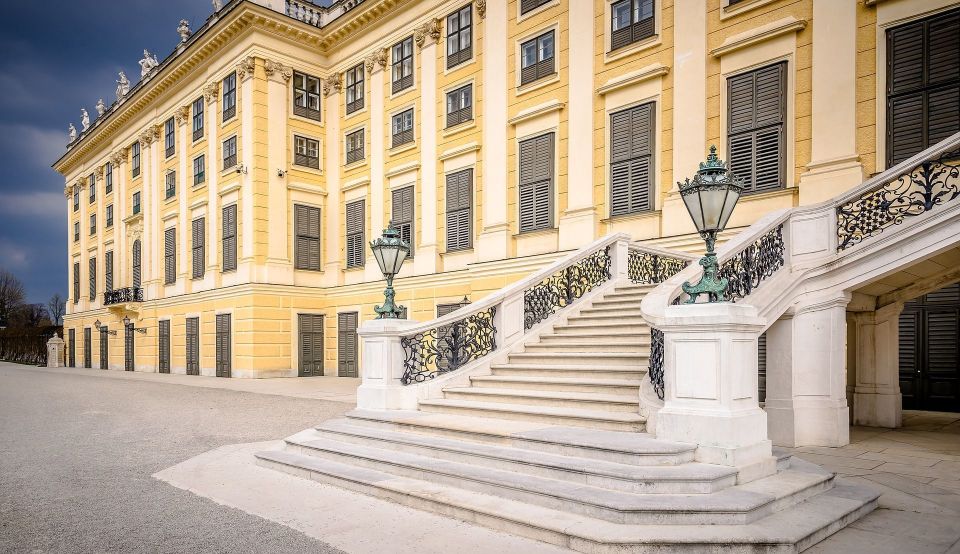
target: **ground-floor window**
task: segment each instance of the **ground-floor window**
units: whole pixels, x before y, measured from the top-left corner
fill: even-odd
[[[324,316],[319,314],[299,314],[298,320],[299,336],[299,376],[323,376],[324,339],[323,334]]]
[[[231,329],[231,314],[216,314],[216,377],[231,377],[232,366],[231,362],[232,358]]]
[[[338,335],[337,339],[338,353],[338,376],[343,377],[358,377],[358,341],[357,337],[358,317],[358,312],[346,312],[338,314]]]

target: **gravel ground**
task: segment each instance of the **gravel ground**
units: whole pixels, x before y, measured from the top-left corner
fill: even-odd
[[[0,552],[270,552],[339,552],[333,548],[291,529],[202,498],[151,478],[153,473],[221,445],[278,439],[338,415],[352,408],[349,404],[202,388],[64,374],[43,373],[24,366],[0,363]]]

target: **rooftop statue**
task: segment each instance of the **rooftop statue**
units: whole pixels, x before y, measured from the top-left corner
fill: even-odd
[[[141,80],[145,77],[159,65],[159,63],[155,55],[152,55],[146,48],[143,52],[144,57],[139,62],[141,69]]]
[[[85,132],[90,126],[90,119],[88,113],[86,109],[81,109],[82,116],[81,121],[82,127]]]
[[[130,86],[130,82],[123,71],[119,71],[119,79],[115,82],[117,83],[116,94],[118,100],[122,99],[129,91]]]
[[[103,116],[106,110],[106,107],[103,98],[100,98],[97,103],[96,105],[96,109],[98,113],[98,117]]]
[[[71,122],[69,125],[69,139],[70,143],[74,142],[76,140],[77,136],[77,130],[74,125]]]
[[[185,19],[181,19],[178,26],[177,31],[181,38],[181,43],[185,43],[189,38],[191,36],[192,32],[189,25],[189,21]]]
[[[220,11],[222,7],[222,1],[220,0],[212,0],[212,3],[214,10],[215,13]]]

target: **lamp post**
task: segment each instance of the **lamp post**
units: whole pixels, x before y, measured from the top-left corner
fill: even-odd
[[[94,323],[94,327],[96,328],[99,333],[100,333],[102,325],[98,318]],[[106,333],[112,336],[116,336],[117,332],[116,330],[107,330]]]
[[[716,146],[711,145],[709,154],[705,162],[701,162],[693,180],[686,179],[684,183],[678,183],[683,201],[700,235],[706,241],[706,253],[698,262],[705,269],[701,280],[694,285],[685,282],[681,289],[690,296],[686,303],[695,303],[700,294],[708,294],[708,302],[726,301],[725,290],[728,283],[727,279],[718,277],[718,261],[714,250],[717,234],[724,229],[743,190],[742,181],[730,172],[725,163],[716,156]]]
[[[130,328],[134,331],[138,332],[142,334],[146,334],[147,330],[146,328],[139,328],[134,326],[130,320],[129,316],[124,316],[123,323],[125,328]]]
[[[409,245],[400,238],[400,234],[391,221],[383,232],[383,235],[370,243],[370,247],[381,271],[387,281],[387,285],[384,291],[385,301],[382,306],[375,306],[375,311],[378,315],[377,319],[398,319],[402,311],[394,302],[395,292],[392,284],[394,276],[398,274],[410,251]]]

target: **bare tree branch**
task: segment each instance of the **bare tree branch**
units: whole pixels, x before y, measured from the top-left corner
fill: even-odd
[[[66,301],[59,293],[55,293],[50,299],[47,306],[49,311],[50,317],[53,325],[61,325],[63,316],[65,315],[65,311]]]
[[[15,308],[23,304],[25,297],[24,286],[14,274],[5,269],[0,269],[0,326],[9,324],[9,320]]]

